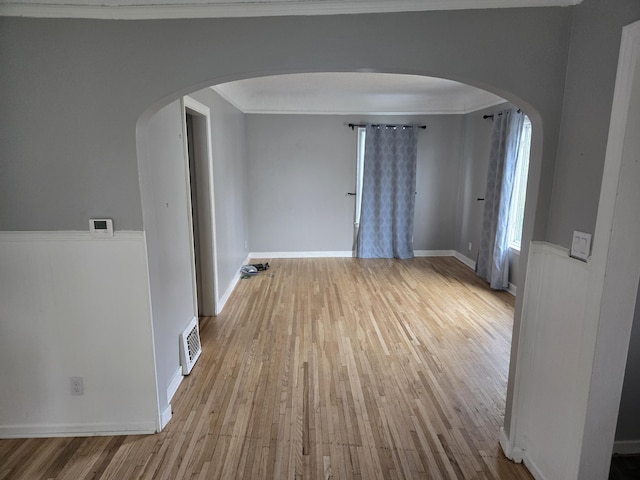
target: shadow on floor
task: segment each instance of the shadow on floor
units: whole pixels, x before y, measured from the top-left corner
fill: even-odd
[[[640,455],[613,455],[610,469],[609,480],[635,480],[640,479]]]

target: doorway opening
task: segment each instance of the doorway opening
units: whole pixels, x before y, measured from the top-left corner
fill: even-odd
[[[192,256],[192,274],[194,285],[194,307],[197,312],[198,317],[213,316],[217,313],[216,306],[218,300],[217,275],[217,260],[215,244],[215,214],[213,196],[213,174],[211,152],[210,113],[209,108],[186,96],[183,100],[184,129],[185,166],[188,172],[190,213],[189,218],[191,234]]]

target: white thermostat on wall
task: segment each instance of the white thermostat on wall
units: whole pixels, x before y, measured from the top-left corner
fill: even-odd
[[[114,237],[113,224],[111,219],[90,219],[90,232],[91,236],[96,237]]]

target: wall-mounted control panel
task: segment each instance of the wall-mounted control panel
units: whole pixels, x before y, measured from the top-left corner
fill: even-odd
[[[91,236],[96,237],[114,237],[113,224],[111,219],[90,219],[90,232]]]
[[[581,260],[586,262],[590,253],[592,234],[577,231],[573,231],[573,239],[570,254],[571,257]]]

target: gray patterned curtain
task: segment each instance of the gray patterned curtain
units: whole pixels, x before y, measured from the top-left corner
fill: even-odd
[[[501,290],[508,288],[508,226],[510,205],[519,147],[524,120],[524,114],[519,112],[515,108],[494,114],[494,122],[492,134],[483,219],[482,234],[480,242],[476,270],[480,276],[490,282],[491,288]]]
[[[366,125],[366,131],[361,214],[355,255],[360,258],[398,258],[402,259],[413,258],[413,230],[415,202],[417,150],[417,128],[389,127]]]

